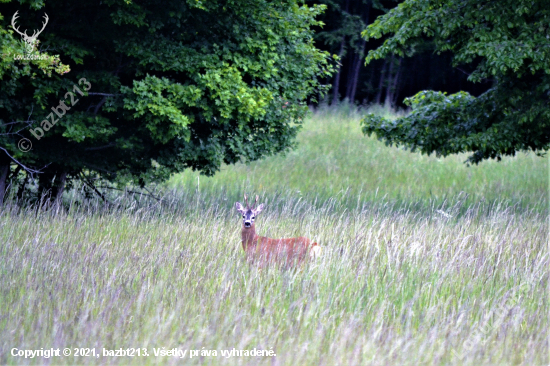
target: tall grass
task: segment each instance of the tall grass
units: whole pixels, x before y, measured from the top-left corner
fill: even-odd
[[[213,179],[185,173],[174,177],[169,186],[176,189],[159,202],[129,195],[120,195],[111,207],[95,200],[81,201],[77,191],[67,196],[66,208],[44,211],[9,204],[0,211],[0,364],[165,364],[214,365],[543,365],[548,363],[548,183],[547,160],[528,154],[466,168],[462,163],[465,157],[438,159],[389,148],[374,139],[362,137],[357,124],[361,112],[342,109],[336,112],[316,110],[300,135],[300,147],[285,157],[274,157],[246,166],[226,167]],[[271,237],[309,236],[325,248],[323,257],[297,270],[259,269],[246,263],[240,241],[240,219],[233,206],[245,190],[250,194],[259,193],[268,206],[256,220],[258,233]],[[24,359],[12,356],[10,350],[52,348],[95,348],[100,355],[103,349],[147,348],[149,357],[74,357]],[[180,359],[154,355],[154,348],[189,350],[216,350],[218,355]],[[221,357],[221,350],[272,349],[276,357]]]
[[[248,165],[224,166],[220,173],[211,178],[200,176],[194,172],[188,171],[174,176],[168,184],[172,188],[210,192],[216,195],[223,191],[238,192],[246,189],[265,194],[290,191],[322,200],[341,195],[346,191],[345,197],[354,197],[353,202],[360,194],[361,200],[374,201],[384,197],[390,200],[409,204],[415,202],[430,206],[460,194],[466,194],[468,203],[504,201],[521,208],[534,207],[547,211],[548,193],[548,158],[537,156],[533,153],[519,153],[513,157],[506,157],[500,162],[492,160],[472,166],[464,164],[468,154],[456,155],[444,158],[423,155],[392,147],[388,147],[373,137],[367,138],[360,131],[360,119],[364,113],[372,112],[395,118],[397,113],[381,108],[359,109],[344,105],[337,109],[323,107],[314,111],[306,121],[298,139],[298,148],[285,155],[274,156]]]
[[[448,364],[465,365],[546,364],[548,356],[548,279],[547,224],[543,215],[533,210],[518,215],[508,206],[471,205],[459,219],[454,216],[459,206],[442,206],[441,213],[423,214],[385,202],[349,210],[333,199],[315,207],[298,196],[275,199],[257,220],[258,232],[274,237],[309,236],[325,247],[325,255],[318,261],[298,270],[258,269],[246,263],[240,243],[240,221],[230,205],[204,205],[198,196],[190,195],[180,201],[146,209],[99,211],[74,206],[69,212],[35,214],[14,208],[0,213],[0,364],[45,363],[44,359],[27,360],[10,356],[11,349],[96,347],[96,350],[147,347],[149,358],[67,357],[49,360],[55,364],[149,364],[182,363],[177,358],[153,356],[153,348],[207,350],[218,350],[218,357],[187,358],[184,364],[227,365],[327,365]],[[221,357],[220,350],[241,349],[273,349],[277,357]]]

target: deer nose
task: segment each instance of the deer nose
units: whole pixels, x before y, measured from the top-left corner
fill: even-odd
[[[244,223],[245,227],[250,227],[251,225],[250,221],[245,221]]]

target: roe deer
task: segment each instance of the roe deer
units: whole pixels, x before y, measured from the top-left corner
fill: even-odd
[[[264,204],[257,206],[258,200],[258,196],[256,196],[255,208],[249,207],[246,194],[244,194],[246,208],[242,206],[240,202],[235,202],[236,209],[241,213],[243,218],[242,237],[242,245],[249,261],[253,261],[257,260],[261,266],[271,262],[284,263],[288,266],[301,264],[307,257],[312,258],[319,257],[322,248],[316,243],[305,237],[276,239],[259,236],[256,233],[254,221],[256,216],[263,210]]]

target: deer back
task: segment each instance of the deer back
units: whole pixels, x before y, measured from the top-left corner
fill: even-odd
[[[245,250],[249,258],[259,260],[261,264],[271,262],[283,263],[287,265],[297,265],[301,263],[310,256],[310,251],[312,247],[317,245],[317,243],[311,243],[310,239],[305,237],[289,238],[275,239],[264,237],[258,237],[255,245],[246,246]]]

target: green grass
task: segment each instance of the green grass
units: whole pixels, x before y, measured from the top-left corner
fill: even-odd
[[[188,208],[202,204],[189,198],[179,209],[167,208],[93,213],[73,208],[72,213],[55,215],[10,211],[0,214],[0,335],[0,364],[44,363],[44,359],[27,360],[10,356],[12,347],[23,349],[91,347],[113,349],[133,347],[147,347],[150,358],[56,358],[53,364],[163,364],[173,359],[153,356],[153,348],[179,348],[183,350],[274,349],[278,365],[384,365],[452,364],[461,365],[545,364],[548,357],[548,302],[546,293],[548,281],[547,226],[545,217],[533,211],[518,216],[505,206],[488,211],[472,206],[459,220],[441,215],[422,215],[381,203],[375,207],[346,211],[335,202],[316,208],[297,197],[276,202],[257,218],[258,231],[276,237],[307,235],[325,247],[325,255],[318,261],[297,271],[270,268],[261,271],[247,264],[239,241],[240,220],[231,207],[210,205],[194,212]],[[206,357],[186,359],[184,364],[229,365],[272,364],[271,359]]]
[[[176,175],[167,183],[172,188],[196,190],[198,185],[202,191],[218,194],[222,191],[233,192],[246,189],[262,194],[272,194],[289,191],[324,200],[343,194],[356,198],[360,195],[362,200],[375,201],[381,197],[405,203],[420,202],[429,205],[442,202],[451,197],[455,197],[462,192],[469,204],[485,201],[507,201],[512,205],[523,207],[537,207],[547,211],[548,193],[548,158],[540,157],[532,153],[520,153],[513,157],[506,157],[501,162],[486,161],[474,166],[465,166],[466,154],[441,158],[414,153],[393,147],[388,147],[373,137],[367,138],[360,131],[361,110],[343,107],[337,110],[321,108],[306,120],[298,139],[299,147],[284,156],[275,156],[248,165],[224,166],[216,176],[209,178],[190,171]],[[389,114],[386,110],[375,109],[374,112]]]
[[[0,364],[159,364],[212,365],[545,365],[548,361],[548,192],[547,160],[528,154],[469,168],[462,165],[463,157],[436,159],[389,148],[360,134],[356,111],[319,112],[306,122],[297,151],[246,166],[227,167],[215,178],[198,178],[190,172],[175,176],[169,185],[178,191],[167,193],[162,203],[138,202],[125,195],[118,198],[116,207],[105,208],[98,201],[77,202],[78,191],[68,197],[66,209],[41,212],[8,204],[0,213]],[[258,233],[272,237],[308,236],[324,247],[322,258],[297,270],[259,269],[246,263],[240,241],[240,219],[233,205],[245,188],[249,194],[259,193],[268,206],[256,220]],[[26,359],[10,355],[12,349],[92,348],[101,354],[103,349],[147,348],[150,357],[70,357]],[[155,356],[153,348],[190,350],[217,350],[218,356],[176,358]],[[277,357],[221,357],[221,350],[272,349]]]

